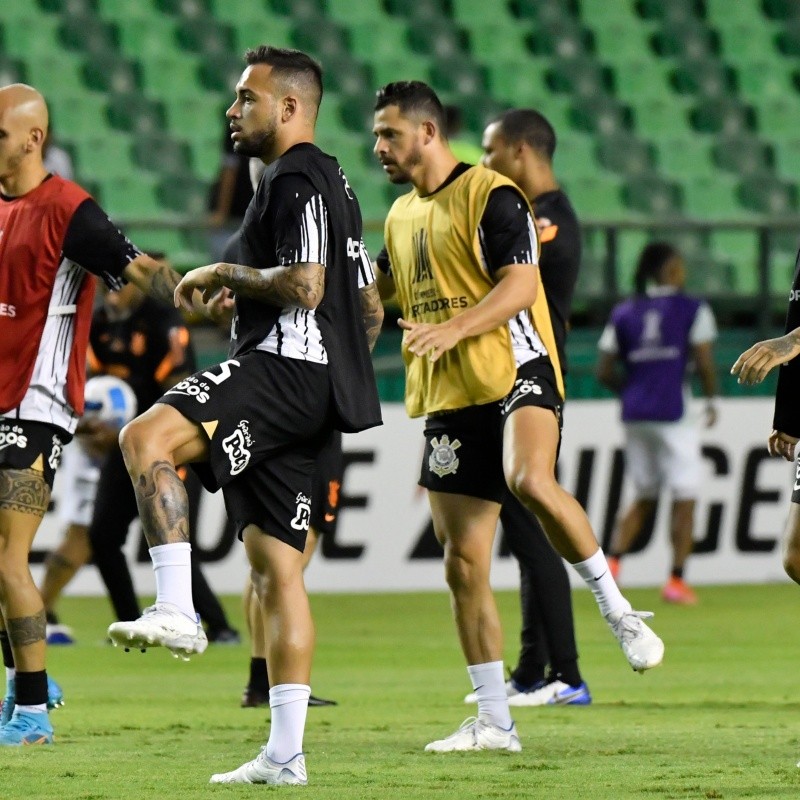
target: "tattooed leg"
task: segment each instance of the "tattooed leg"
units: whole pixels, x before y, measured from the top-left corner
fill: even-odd
[[[34,537],[49,503],[50,491],[41,472],[28,469],[0,469],[0,606],[12,648],[17,669],[24,672],[43,671],[45,660],[45,617],[42,599],[33,581],[28,565],[28,557]]]
[[[187,492],[173,465],[167,461],[156,461],[135,477],[134,486],[140,517],[147,542],[150,547],[167,544],[189,541],[189,512]]]

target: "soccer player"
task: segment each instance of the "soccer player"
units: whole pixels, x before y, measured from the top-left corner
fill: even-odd
[[[514,497],[510,496],[504,500],[500,515],[502,526],[511,550],[519,562],[522,618],[521,647],[518,663],[506,684],[510,706],[537,706],[553,704],[589,705],[591,694],[579,671],[569,579],[563,561],[550,544],[537,518]],[[581,255],[581,237],[579,223],[569,199],[559,186],[553,171],[553,158],[556,148],[556,134],[548,120],[534,109],[515,109],[503,113],[486,127],[483,136],[483,165],[514,181],[529,200],[534,213],[540,246],[539,272],[547,299],[561,370],[566,373],[565,340]],[[476,703],[475,692],[465,700]]]
[[[598,381],[620,395],[625,436],[626,470],[634,485],[635,499],[618,521],[612,541],[609,561],[616,575],[621,557],[632,547],[646,522],[654,515],[661,487],[668,487],[672,494],[671,534],[673,554],[671,574],[661,593],[664,601],[677,604],[696,604],[697,596],[684,579],[685,566],[693,545],[692,537],[697,488],[701,480],[702,462],[698,428],[687,409],[690,392],[687,381],[690,364],[695,364],[706,398],[705,425],[715,424],[716,375],[712,349],[717,330],[713,313],[706,302],[683,293],[686,270],[681,253],[669,243],[653,242],[641,251],[635,277],[636,295],[616,306],[599,342]]]
[[[63,492],[67,529],[66,541],[49,559],[42,586],[42,594],[46,611],[52,615],[54,604],[67,582],[92,555],[119,620],[134,620],[141,614],[129,567],[123,551],[130,525],[138,516],[136,501],[118,442],[118,429],[99,420],[86,418],[77,427],[78,440],[67,450],[62,478],[69,480]],[[167,308],[148,297],[133,283],[118,291],[105,293],[101,304],[93,314],[87,358],[92,375],[112,374],[127,381],[135,392],[138,412],[143,413],[165,392],[195,370],[195,358],[189,332],[175,308]],[[208,627],[209,640],[222,642],[239,641],[238,633],[231,628],[221,605],[202,574],[198,560],[192,555],[192,586],[199,614]],[[196,476],[184,472],[193,520],[199,510],[202,488]],[[97,458],[92,462],[86,450],[96,453]]]
[[[119,289],[128,280],[152,296],[169,303],[180,278],[173,270],[142,253],[116,229],[94,200],[78,185],[46,172],[41,153],[48,131],[48,110],[42,95],[29,85],[15,84],[0,88],[0,387],[0,531],[0,642],[6,674],[6,697],[14,711],[9,721],[0,728],[0,746],[52,743],[53,731],[47,712],[48,693],[45,663],[45,611],[27,564],[32,542],[48,505],[52,483],[64,446],[70,441],[82,412],[86,353],[95,282],[91,274],[101,276],[110,288]]]
[[[380,408],[370,356],[383,317],[363,236],[359,204],[337,161],[312,144],[322,89],[320,66],[303,52],[262,46],[246,53],[247,65],[236,88],[236,98],[227,112],[236,151],[269,163],[238,234],[238,264],[218,263],[188,272],[175,291],[176,301],[184,303],[199,289],[207,302],[225,287],[236,294],[230,359],[180,382],[146,413],[122,429],[121,443],[156,568],[157,600],[137,622],[113,624],[108,631],[114,642],[137,647],[163,645],[182,655],[205,650],[205,638],[195,620],[189,575],[188,512],[185,491],[174,465],[193,462],[208,489],[223,489],[227,512],[242,537],[266,622],[271,714],[270,739],[256,758],[233,771],[212,776],[213,783],[305,784],[307,780],[302,744],[308,700],[314,629],[302,575],[303,553],[309,522],[314,460],[334,429],[355,432],[381,423]]]
[[[777,384],[772,431],[768,439],[768,449],[771,455],[781,457],[790,462],[794,460],[797,443],[800,439],[800,415],[798,411],[797,399],[800,392],[800,361],[797,357],[800,353],[800,254],[798,252],[785,324],[785,334],[779,337],[758,342],[742,353],[731,368],[731,374],[738,376],[739,383],[749,385],[760,384],[774,368],[780,366]],[[798,457],[788,517],[784,531],[784,545],[783,562],[786,573],[795,582],[800,584],[800,459]]]
[[[341,432],[335,431],[320,453],[315,464],[308,535],[303,555],[303,570],[307,567],[317,547],[320,537],[334,535],[337,523],[340,492],[343,473],[343,457]],[[243,599],[243,607],[251,639],[251,657],[248,683],[243,693],[241,707],[259,707],[269,704],[269,678],[266,657],[266,645],[263,615],[251,581],[247,582]],[[336,705],[335,701],[310,694],[308,705],[316,707]]]
[[[427,415],[421,483],[428,491],[434,528],[445,549],[445,573],[451,593],[457,629],[478,703],[478,717],[467,720],[453,735],[427,744],[426,750],[440,752],[487,749],[521,750],[521,745],[510,714],[504,682],[500,623],[489,581],[491,547],[501,505],[509,488],[541,520],[550,540],[586,581],[633,669],[642,671],[658,665],[663,657],[663,644],[619,592],[580,504],[555,482],[555,465],[563,391],[557,354],[545,298],[538,284],[536,231],[527,199],[510,180],[484,167],[458,164],[443,135],[443,110],[437,95],[423,82],[390,83],[378,92],[374,122],[375,152],[392,183],[412,183],[413,190],[396,200],[385,223],[385,246],[377,263],[385,274],[383,295],[395,290],[403,313],[406,407],[411,416]]]

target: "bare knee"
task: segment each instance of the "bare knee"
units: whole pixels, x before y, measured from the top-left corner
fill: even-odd
[[[444,563],[446,580],[449,587],[454,593],[472,591],[483,582],[488,582],[489,565],[483,563],[477,555],[461,548],[451,545],[446,545]]]
[[[536,510],[548,508],[552,504],[554,492],[557,488],[555,477],[551,472],[540,469],[531,469],[519,468],[514,470],[508,482],[510,490],[523,504]]]

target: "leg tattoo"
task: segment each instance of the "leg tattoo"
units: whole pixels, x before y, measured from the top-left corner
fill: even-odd
[[[46,617],[44,609],[32,616],[13,618],[7,620],[7,632],[13,647],[18,648],[34,644],[45,640],[46,636]]]
[[[144,473],[140,474],[134,485],[140,517],[149,547],[171,543],[189,541],[188,500],[185,487],[172,464],[166,461],[156,461]]]
[[[50,490],[41,472],[29,469],[0,469],[0,507],[19,513],[32,514],[42,517],[47,509],[50,497]]]

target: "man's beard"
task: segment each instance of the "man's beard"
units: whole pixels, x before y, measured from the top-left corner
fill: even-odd
[[[422,160],[422,155],[421,148],[417,147],[411,152],[402,165],[394,161],[396,170],[394,174],[389,176],[390,182],[394,184],[405,184],[411,182],[411,173],[414,167],[418,166]]]
[[[277,125],[273,123],[265,130],[252,134],[246,138],[239,138],[233,145],[234,152],[244,156],[262,158],[270,154],[274,148],[277,130]]]

